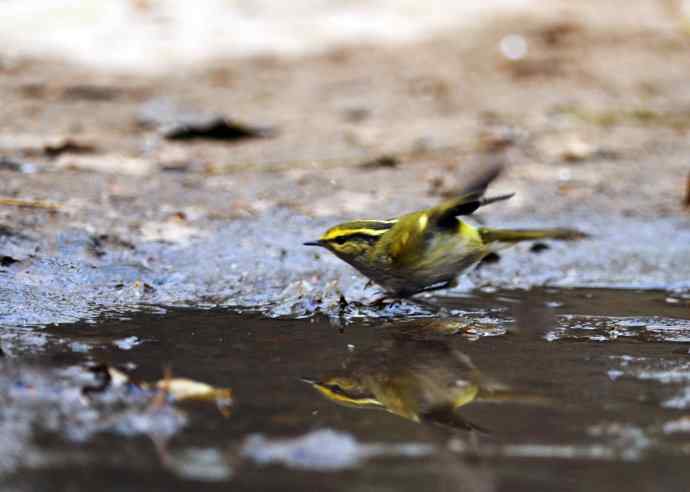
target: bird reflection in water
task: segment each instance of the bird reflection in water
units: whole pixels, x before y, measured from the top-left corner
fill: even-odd
[[[482,374],[468,356],[451,345],[448,337],[438,337],[436,327],[428,322],[412,324],[406,323],[404,330],[392,334],[375,347],[352,354],[344,364],[342,369],[317,379],[302,378],[330,401],[349,407],[384,410],[409,420],[420,423],[431,423],[462,430],[487,433],[486,429],[465,419],[457,409],[473,402],[490,401],[517,401],[544,404],[547,398],[516,392]],[[432,327],[435,335],[425,338],[423,333]],[[421,330],[414,334],[414,328]]]

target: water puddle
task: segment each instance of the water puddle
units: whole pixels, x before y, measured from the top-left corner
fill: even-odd
[[[453,298],[427,300],[438,314],[410,318],[358,319],[336,324],[332,318],[278,319],[220,309],[146,308],[134,313],[104,315],[95,322],[23,329],[22,337],[4,337],[0,381],[0,423],[2,484],[21,490],[35,488],[49,479],[57,488],[68,488],[78,475],[80,486],[112,490],[114,481],[131,489],[168,488],[227,487],[260,490],[309,488],[323,490],[379,489],[392,490],[568,490],[595,479],[606,490],[682,489],[690,478],[686,464],[690,450],[690,354],[690,306],[687,299],[659,291],[551,290],[489,291]],[[208,388],[232,388],[232,400],[222,409],[214,398],[188,398],[160,388],[177,382],[186,391]],[[38,344],[21,345],[29,334],[41,340]]]

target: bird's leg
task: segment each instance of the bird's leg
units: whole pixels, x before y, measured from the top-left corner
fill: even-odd
[[[391,302],[398,300],[398,296],[384,290],[378,289],[375,293],[372,299],[364,303],[367,307],[382,307]],[[366,290],[377,285],[371,280],[368,278],[363,290]]]
[[[434,303],[416,297],[411,300],[418,304],[426,307],[431,308],[435,311],[442,317],[449,317],[450,314],[444,306],[440,306]],[[427,287],[416,293],[422,293],[429,292],[451,288],[455,287],[459,284],[455,278],[451,280],[442,282],[431,285]]]
[[[404,291],[395,293],[388,293],[384,291],[379,292],[379,296],[367,303],[367,306],[381,308],[387,305],[407,299],[416,304],[428,308],[444,317],[449,315],[445,307],[427,301],[414,296],[421,293],[429,292],[456,287],[458,283],[456,278],[448,281],[439,282],[426,287],[418,291],[410,293]],[[374,284],[370,280],[366,287]]]

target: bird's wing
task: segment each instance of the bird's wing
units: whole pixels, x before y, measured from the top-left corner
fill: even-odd
[[[453,229],[457,227],[457,216],[473,214],[478,208],[499,201],[506,200],[512,197],[514,193],[491,197],[485,197],[483,196],[490,183],[499,175],[502,170],[502,166],[492,166],[472,180],[464,187],[457,197],[448,200],[428,210],[429,222],[437,225],[442,228],[446,228]]]
[[[446,201],[430,209],[411,213],[401,216],[386,235],[382,237],[381,245],[387,256],[400,265],[415,264],[418,260],[418,254],[423,248],[422,246],[434,229],[443,229],[456,231],[458,226],[457,216],[471,214],[483,205],[510,198],[512,194],[486,198],[482,197],[490,183],[500,174],[502,167],[497,165],[489,167],[466,185],[460,192],[458,197]]]

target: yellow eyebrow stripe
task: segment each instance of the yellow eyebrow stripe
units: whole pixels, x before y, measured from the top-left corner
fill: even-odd
[[[390,229],[379,229],[362,228],[358,229],[353,229],[337,230],[329,232],[320,239],[326,240],[330,240],[334,239],[338,237],[349,236],[358,234],[362,234],[372,236],[379,236],[384,234]]]
[[[383,406],[381,402],[374,398],[370,397],[355,398],[336,393],[328,388],[321,385],[317,384],[313,386],[323,395],[330,400],[338,403],[351,405],[354,406],[375,406],[379,407]]]

